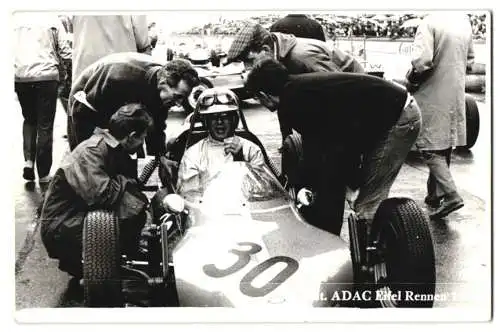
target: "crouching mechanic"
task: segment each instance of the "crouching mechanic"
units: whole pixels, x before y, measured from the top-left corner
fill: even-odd
[[[131,255],[138,252],[138,241],[140,232],[146,221],[147,198],[140,190],[136,176],[136,166],[130,156],[143,144],[148,131],[154,122],[142,104],[133,103],[122,106],[111,116],[107,130],[97,129],[91,137],[78,145],[66,158],[55,174],[46,193],[41,215],[41,236],[49,257],[59,259],[59,268],[76,277],[82,277],[82,232],[84,218],[89,211],[103,209],[115,212],[120,224],[120,243],[124,253]]]
[[[179,166],[177,186],[179,194],[195,191],[202,192],[206,185],[220,170],[226,163],[237,161],[245,161],[256,167],[264,166],[265,162],[261,149],[254,143],[244,138],[235,135],[235,131],[238,126],[239,120],[238,112],[240,106],[238,98],[231,90],[222,88],[212,88],[204,91],[198,98],[196,108],[200,117],[208,131],[208,136],[188,148],[184,153]],[[161,215],[164,211],[161,205],[161,199],[170,192],[165,188],[156,194],[152,201],[154,218]]]
[[[297,75],[290,75],[287,69],[275,59],[265,58],[258,61],[248,76],[246,87],[251,91],[254,91],[262,104],[272,111],[279,107],[293,128],[302,135],[304,163],[304,171],[302,183],[311,189],[316,195],[314,206],[310,220],[319,227],[338,235],[342,225],[347,181],[353,178],[360,168],[358,176],[360,185],[358,197],[354,203],[354,208],[359,218],[367,221],[369,226],[381,201],[387,198],[391,187],[419,133],[421,121],[420,109],[405,88],[371,75],[344,73],[313,73]]]

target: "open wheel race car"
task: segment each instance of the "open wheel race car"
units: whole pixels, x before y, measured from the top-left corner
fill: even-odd
[[[405,198],[391,198],[383,202],[378,209],[371,233],[367,236],[365,225],[357,220],[353,212],[349,218],[349,244],[337,236],[311,225],[300,212],[306,202],[302,199],[301,189],[294,186],[294,180],[300,171],[301,147],[300,136],[289,137],[283,153],[283,175],[279,172],[268,156],[260,140],[248,130],[243,112],[239,110],[241,128],[236,130],[236,134],[255,143],[261,148],[266,164],[263,168],[256,168],[245,162],[228,163],[202,190],[180,194],[173,193],[166,196],[159,202],[167,211],[160,216],[153,214],[153,221],[146,226],[147,240],[147,254],[143,260],[128,257],[121,252],[119,245],[119,224],[113,213],[106,211],[89,211],[84,223],[83,238],[84,306],[97,307],[148,306],[178,306],[199,307],[203,306],[246,307],[269,305],[304,307],[356,306],[363,307],[432,307],[435,290],[435,268],[433,244],[425,215],[413,200]],[[208,135],[195,109],[189,128],[179,135],[168,148],[168,157],[179,162],[186,149]],[[159,161],[153,160],[144,170],[139,180],[145,183]]]

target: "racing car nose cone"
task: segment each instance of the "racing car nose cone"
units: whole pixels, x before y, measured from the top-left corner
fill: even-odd
[[[282,297],[273,297],[268,300],[268,303],[273,304],[281,304],[285,302],[286,302],[286,298]]]

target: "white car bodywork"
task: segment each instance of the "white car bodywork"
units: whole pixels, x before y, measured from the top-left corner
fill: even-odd
[[[307,224],[302,218],[288,195],[267,168],[258,170],[243,161],[229,164],[197,194],[187,193],[184,197],[189,210],[189,227],[185,235],[176,246],[173,253],[177,289],[181,306],[196,307],[204,306],[243,307],[274,305],[301,307],[318,307],[335,305],[330,300],[335,292],[350,289],[352,281],[352,269],[348,245],[339,237]]]

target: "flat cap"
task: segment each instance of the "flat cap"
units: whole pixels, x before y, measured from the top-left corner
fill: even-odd
[[[227,57],[227,63],[229,63],[237,61],[241,61],[240,57],[244,55],[248,50],[252,48],[256,48],[260,47],[263,43],[266,37],[271,33],[260,25],[255,23],[248,22],[238,33],[235,37],[229,49]]]

